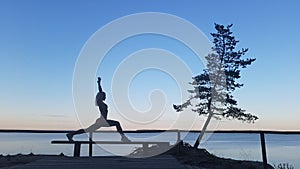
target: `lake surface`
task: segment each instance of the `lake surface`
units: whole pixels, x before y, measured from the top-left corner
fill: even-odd
[[[63,153],[66,155],[73,156],[73,145],[51,145],[51,140],[66,140],[65,134],[33,133],[0,133],[0,154],[6,155],[9,154],[11,155],[21,153],[26,154],[30,153],[39,154],[58,154]],[[232,134],[214,133],[212,134],[207,134],[203,143],[199,146],[206,149],[213,154],[221,157],[245,160],[249,160],[262,161],[260,139],[259,134]],[[294,169],[300,168],[300,135],[287,135],[265,134],[268,163],[272,164],[287,163],[291,164],[296,168]],[[93,155],[101,156],[110,155],[127,155],[137,148],[140,145],[134,145],[130,146],[126,145],[94,145]],[[163,133],[130,133],[126,134],[134,141],[168,141],[173,145],[177,139],[177,133],[173,132],[165,132]],[[120,141],[120,136],[116,133],[94,133],[94,140],[99,140],[103,141],[106,140],[113,141],[111,140]],[[192,145],[198,136],[198,133],[181,133],[182,139],[186,142]],[[83,144],[81,153],[84,157],[88,155],[88,146]],[[75,140],[88,140],[88,136],[84,134],[74,137]]]

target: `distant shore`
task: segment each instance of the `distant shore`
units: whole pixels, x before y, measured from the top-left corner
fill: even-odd
[[[257,134],[262,132],[266,134],[300,134],[300,131],[296,130],[207,130],[204,132],[211,133],[243,133],[248,134],[250,133]],[[4,133],[67,133],[74,130],[45,130],[25,129],[0,129],[0,134],[1,132]],[[184,132],[199,133],[202,131],[200,130],[179,130],[175,129],[167,130],[147,129],[142,129],[140,130],[124,130],[125,133],[140,133],[167,132]],[[117,132],[114,130],[97,130],[99,131],[95,131],[95,133],[102,132],[100,133],[113,132]]]

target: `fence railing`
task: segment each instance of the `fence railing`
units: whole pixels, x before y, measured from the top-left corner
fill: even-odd
[[[265,134],[287,135],[300,134],[300,131],[281,131],[261,130],[217,130],[213,131],[206,131],[206,133],[224,133],[247,134],[259,134],[260,136],[261,147],[262,155],[262,160],[264,165],[264,169],[267,169],[267,158],[266,147]],[[26,130],[6,129],[0,129],[0,133],[67,133],[71,131],[69,130]],[[181,132],[199,133],[202,131],[198,130],[190,130],[192,131],[186,130],[136,130],[134,131],[130,130],[128,131],[123,131],[126,133],[146,133],[167,132],[177,132],[177,142],[181,140]],[[103,133],[108,132],[108,133],[115,132],[117,131],[107,131],[103,130],[105,131],[95,131],[96,133],[99,132]],[[89,151],[89,155],[93,154],[92,153],[92,147],[90,144]],[[90,133],[90,141],[92,138],[94,133]]]

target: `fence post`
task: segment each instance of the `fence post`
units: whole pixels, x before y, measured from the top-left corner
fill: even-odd
[[[81,145],[81,143],[77,142],[75,142],[74,147],[74,155],[72,156],[76,157],[80,157]]]
[[[264,169],[268,169],[267,158],[266,152],[266,148],[265,141],[264,132],[260,132],[261,146],[262,151],[262,155],[263,161]]]
[[[89,147],[89,157],[92,157],[93,145],[92,143],[93,139],[93,132],[89,132],[89,142],[90,140]]]
[[[177,130],[177,142],[180,142],[181,140],[181,135],[180,130]]]

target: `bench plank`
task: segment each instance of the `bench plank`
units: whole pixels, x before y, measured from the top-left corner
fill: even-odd
[[[149,145],[156,144],[156,145],[164,147],[165,146],[169,146],[170,144],[169,142],[165,142],[149,141],[151,142],[137,141],[126,142],[118,141],[74,141],[58,140],[55,140],[51,141],[51,144],[74,144],[74,157],[79,157],[80,155],[81,144],[90,144],[88,145],[97,144],[141,144],[145,152],[148,149]],[[89,156],[91,156],[91,154],[93,153],[89,152]],[[91,151],[91,149],[88,150]]]
[[[115,141],[64,141],[58,140],[54,140],[50,142],[53,144],[73,144],[77,143],[84,144],[145,144],[143,143],[150,144],[169,144],[169,142],[164,142],[150,141],[144,142],[146,141],[133,141],[129,142]]]

